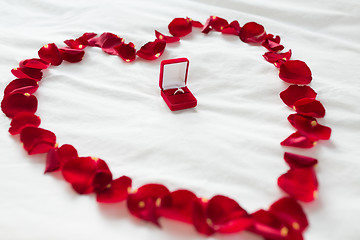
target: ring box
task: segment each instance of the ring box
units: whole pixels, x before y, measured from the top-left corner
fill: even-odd
[[[159,85],[161,89],[161,95],[171,111],[175,111],[195,107],[197,104],[197,100],[191,92],[186,85],[187,81],[189,65],[189,60],[186,58],[179,58],[173,59],[163,60],[160,65],[160,74]]]

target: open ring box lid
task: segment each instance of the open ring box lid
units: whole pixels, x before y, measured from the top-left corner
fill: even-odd
[[[194,107],[197,105],[197,101],[191,92],[187,87],[187,83],[189,64],[189,60],[186,58],[179,58],[173,59],[163,60],[160,65],[160,74],[159,85],[161,89],[161,95],[168,106],[170,110],[175,111]],[[184,92],[179,91],[175,94],[174,94],[178,89],[182,89]]]

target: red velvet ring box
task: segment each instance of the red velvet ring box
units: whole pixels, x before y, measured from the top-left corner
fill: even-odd
[[[159,83],[161,90],[161,95],[171,111],[175,111],[195,107],[197,104],[197,100],[191,92],[186,86],[187,82],[189,64],[189,60],[186,58],[178,58],[176,59],[170,59],[162,61],[160,67],[160,76]]]

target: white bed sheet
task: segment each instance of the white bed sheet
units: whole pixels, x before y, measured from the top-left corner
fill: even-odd
[[[293,112],[283,104],[278,95],[287,85],[278,78],[276,69],[262,59],[263,49],[242,43],[237,37],[220,35],[216,31],[204,36],[198,29],[178,43],[168,45],[164,54],[159,60],[152,62],[139,60],[129,65],[116,57],[105,54],[96,48],[87,49],[83,62],[76,64],[65,64],[47,71],[36,94],[39,100],[38,114],[42,117],[42,126],[55,132],[60,144],[69,143],[74,145],[82,156],[97,156],[107,161],[116,177],[125,174],[133,178],[135,187],[152,182],[164,183],[172,190],[186,187],[201,196],[210,197],[216,194],[224,194],[235,199],[250,211],[268,207],[272,202],[284,195],[276,185],[277,177],[289,169],[282,159],[283,151],[290,151],[319,158],[317,172],[320,183],[320,198],[313,203],[303,204],[311,225],[304,235],[307,240],[360,240],[360,187],[360,136],[360,73],[359,69],[360,5],[357,0],[304,1],[228,0],[224,1],[206,0],[197,1],[153,0],[118,1],[112,0],[88,1],[2,0],[0,4],[0,90],[13,79],[10,71],[20,60],[37,56],[37,50],[45,43],[53,42],[62,46],[62,40],[78,37],[85,32],[113,32],[138,46],[154,39],[154,29],[167,34],[167,25],[175,17],[190,17],[204,22],[211,14],[245,23],[252,20],[264,25],[268,32],[281,35],[284,46],[293,50],[293,58],[305,61],[313,71],[312,85],[327,110],[326,119],[319,121],[333,128],[332,138],[310,150],[285,149],[278,144],[294,131],[285,118]],[[45,156],[28,156],[21,147],[17,137],[11,137],[7,132],[9,121],[4,115],[0,117],[0,239],[8,240],[33,239],[142,239],[205,239],[188,225],[162,220],[163,230],[134,218],[126,211],[124,203],[112,205],[98,205],[93,196],[78,196],[58,173],[43,175]],[[187,57],[190,61],[188,85],[198,100],[197,108],[171,113],[160,96],[158,81],[160,61],[165,58]],[[226,236],[215,235],[207,239],[242,239],[255,240],[261,238],[247,233]]]

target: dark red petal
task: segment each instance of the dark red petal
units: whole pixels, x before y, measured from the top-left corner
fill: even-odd
[[[125,62],[131,62],[135,60],[136,58],[136,50],[134,44],[131,42],[127,43],[129,44],[122,44],[115,47],[114,48],[117,53],[117,55],[121,57]]]
[[[296,132],[292,134],[287,138],[283,141],[281,143],[282,146],[296,147],[301,148],[311,148],[316,145],[316,142],[311,141],[310,139],[303,135],[298,132]]]
[[[5,115],[10,118],[14,117],[17,113],[24,112],[35,113],[37,109],[38,103],[37,98],[33,95],[31,95],[27,93],[24,94],[20,93],[15,93],[8,95],[4,96],[4,97],[1,103],[1,108]]]
[[[124,39],[119,37],[119,36],[112,33],[106,32],[102,34],[99,37],[90,39],[88,42],[89,42],[89,46],[94,46],[102,48],[103,51],[109,54],[113,55],[117,55],[117,53],[114,49],[114,47],[119,45],[123,43],[124,41]]]
[[[318,123],[316,119],[311,117],[307,117],[297,114],[290,114],[288,118],[289,122],[291,123],[293,127],[297,129],[299,133],[307,137],[313,141],[322,140],[327,140],[330,138],[331,134],[331,128],[322,125]]]
[[[269,211],[271,213],[284,222],[286,222],[288,226],[292,227],[295,231],[299,231],[302,232],[309,226],[308,221],[306,216],[301,206],[295,199],[288,197],[284,197],[271,205]]]
[[[44,173],[53,172],[59,170],[61,165],[61,162],[57,153],[57,148],[52,148],[54,149],[50,149],[50,150],[47,154],[46,161],[46,165]]]
[[[318,161],[317,159],[305,156],[287,152],[285,152],[284,157],[284,158],[286,162],[290,167],[292,169],[297,168],[301,168],[312,167],[316,165],[317,165]]]
[[[41,59],[33,58],[31,59],[22,60],[19,64],[20,67],[22,68],[26,68],[43,69],[47,69],[49,67],[49,63]]]
[[[211,220],[211,224],[215,231],[225,233],[232,233],[241,231],[248,228],[252,223],[251,219],[249,219],[246,211],[242,208],[240,206],[236,201],[225,196],[218,195],[210,199],[208,203],[206,211],[207,217]]]
[[[291,169],[286,173],[282,175],[278,178],[278,186],[288,194],[292,197],[296,199],[301,201],[308,202],[312,201],[317,198],[318,183],[315,171],[312,166],[308,168],[299,168]]]
[[[14,116],[10,124],[9,132],[11,135],[15,135],[20,133],[23,128],[30,126],[37,127],[39,126],[41,122],[40,117],[37,116],[32,113],[26,112],[20,112]]]
[[[162,40],[163,40],[167,43],[171,43],[180,41],[180,38],[179,37],[167,36],[155,30],[155,34],[157,39]]]
[[[314,99],[304,98],[306,99],[301,99],[295,102],[293,107],[296,112],[305,116],[313,117],[317,118],[321,118],[325,116],[325,109],[321,103],[320,101]]]
[[[123,176],[119,178],[112,181],[105,190],[102,191],[97,193],[97,197],[96,198],[97,202],[106,203],[113,203],[120,202],[127,199],[128,195],[128,193],[132,185],[132,181],[129,177],[125,176]]]
[[[228,26],[224,27],[224,29],[222,31],[223,34],[229,34],[239,36],[241,27],[240,26],[239,22],[235,20],[236,21],[231,22]]]
[[[266,35],[266,34],[265,30],[263,26],[254,22],[250,22],[248,23],[247,23],[241,28],[239,36],[242,41],[248,43],[260,43],[265,39]]]
[[[71,145],[69,144],[65,144],[58,148],[57,151],[58,155],[60,160],[62,164],[62,165],[69,160],[76,158],[78,158],[78,154],[77,150]]]
[[[34,154],[45,153],[49,152],[49,150],[53,149],[56,143],[56,137],[54,133],[48,130],[42,129],[43,128],[32,127],[30,126],[23,129],[22,130],[20,134],[20,140],[22,143],[24,148],[30,155]]]
[[[98,34],[92,33],[84,33],[82,36],[74,40],[73,39],[67,40],[66,40],[63,42],[71,48],[74,49],[83,49],[87,46],[89,45],[88,40],[89,40],[97,35]]]
[[[112,181],[112,174],[108,166],[105,161],[104,161],[100,159],[96,161],[97,167],[96,165],[96,170],[94,175],[93,184],[92,182],[95,192],[100,192],[106,189],[108,186]]]
[[[23,79],[16,79],[10,82],[7,86],[4,91],[4,95],[6,95],[16,93],[26,93],[31,94],[35,92],[38,88],[39,87],[37,81],[30,79],[25,78]]]
[[[127,201],[127,206],[131,214],[137,217],[146,221],[149,221],[153,223],[158,226],[160,226],[158,219],[160,217],[157,210],[161,205],[162,198],[169,194],[169,190],[165,186],[158,184],[148,184],[141,187],[134,193],[129,194]]]
[[[93,185],[93,181],[97,168],[97,161],[100,159],[89,157],[80,157],[71,159],[65,162],[62,168],[62,173],[65,180],[69,182],[73,186],[74,190],[80,194],[85,194],[93,192],[94,188]]]
[[[212,17],[211,17],[209,18],[208,18],[202,28],[201,32],[205,34],[209,33],[212,29],[211,27]]]
[[[159,214],[164,217],[187,223],[192,223],[193,204],[197,199],[195,194],[187,190],[178,190],[173,192],[172,192],[165,196],[162,201],[159,210]]]
[[[25,67],[26,68],[15,68],[11,70],[11,73],[16,77],[20,79],[24,79],[24,78],[36,80],[34,81],[40,81],[42,78],[43,74],[40,69],[29,68]]]
[[[71,63],[73,63],[80,62],[82,59],[85,53],[83,50],[67,48],[64,47],[59,49],[62,59]]]
[[[288,52],[282,53],[270,52],[266,52],[263,56],[265,60],[269,62],[274,64],[275,66],[279,68],[283,63],[289,60],[290,60],[292,53],[290,49]]]
[[[285,223],[284,223],[271,213],[267,211],[263,210],[260,210],[256,212],[251,214],[251,216],[254,221],[254,222],[253,226],[249,229],[250,231],[262,236],[267,239],[276,240],[283,240],[287,239],[286,237],[288,236],[289,230]],[[293,239],[288,239],[291,240]]]
[[[215,233],[211,219],[208,218],[206,212],[207,203],[204,203],[202,199],[198,199],[197,201],[194,201],[193,206],[193,216],[192,221],[195,228],[198,232],[203,234],[209,236]]]
[[[198,21],[196,21],[190,18],[186,18],[190,20],[193,27],[202,28],[203,28],[204,25],[200,22]]]
[[[269,51],[276,52],[280,51],[284,49],[284,46],[280,44],[280,37],[278,36],[274,37],[272,34],[268,34],[266,38],[262,44],[262,46],[263,46],[269,50]]]
[[[44,61],[52,65],[57,66],[61,64],[63,60],[57,47],[54,43],[50,43],[43,46],[38,52],[39,57]]]
[[[140,50],[138,50],[136,54],[140,57],[147,60],[154,60],[158,58],[162,55],[164,51],[166,46],[166,42],[165,41],[156,39],[155,41],[146,43],[146,44],[141,47]]]
[[[312,78],[312,74],[310,69],[305,62],[298,60],[289,60],[280,65],[279,78],[286,82],[294,84],[308,84],[311,82]]]
[[[317,94],[311,87],[307,86],[290,85],[287,89],[280,93],[280,97],[285,104],[290,107],[293,108],[295,102],[299,100],[304,98],[315,99],[317,95]]]
[[[217,16],[211,16],[212,20],[210,23],[211,27],[216,31],[221,32],[225,27],[229,25],[228,21],[225,19],[221,18]]]
[[[168,27],[170,34],[171,34],[176,37],[182,37],[187,35],[192,32],[192,24],[190,20],[191,19],[180,18],[176,18],[172,20],[168,26]]]

